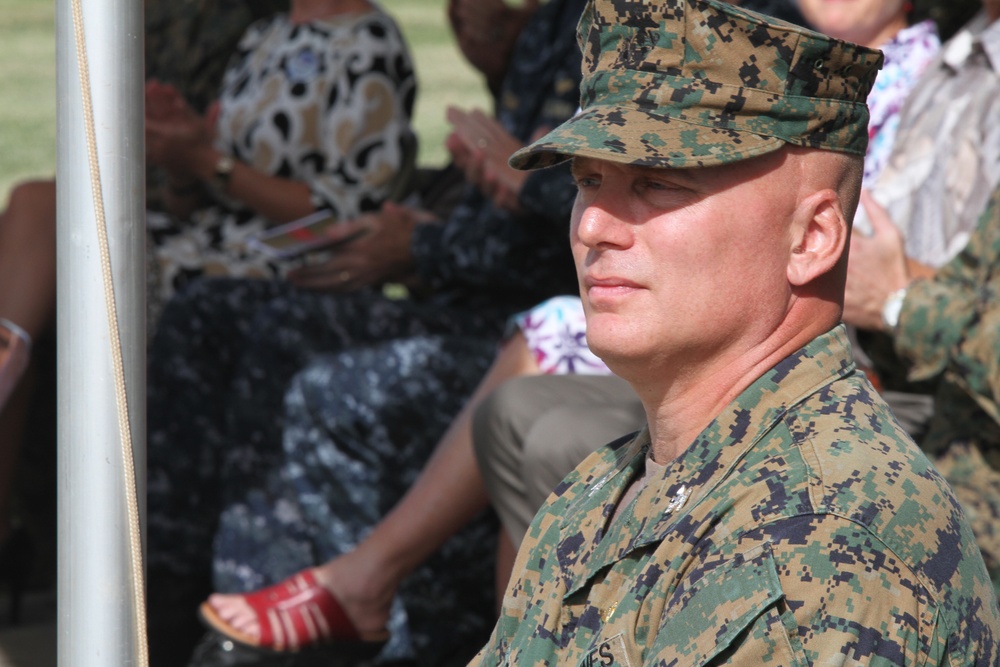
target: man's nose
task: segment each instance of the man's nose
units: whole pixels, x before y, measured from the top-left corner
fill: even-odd
[[[609,196],[599,196],[581,208],[575,234],[581,244],[591,248],[627,247],[631,242],[631,228],[622,218],[616,210],[614,198]]]

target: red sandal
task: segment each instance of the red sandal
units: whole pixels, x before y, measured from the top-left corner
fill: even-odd
[[[201,603],[199,613],[204,623],[230,640],[256,648],[279,652],[297,652],[305,649],[336,644],[370,648],[374,654],[388,639],[389,632],[359,633],[334,595],[316,581],[312,570],[304,570],[275,585],[243,596],[257,617],[260,629],[260,638],[255,638],[238,631],[221,618],[208,602]]]

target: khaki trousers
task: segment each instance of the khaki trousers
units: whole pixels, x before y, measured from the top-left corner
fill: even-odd
[[[473,420],[473,435],[476,454],[492,503],[515,545],[519,544],[536,513],[556,485],[586,457],[601,446],[645,425],[645,415],[641,404],[628,383],[616,376],[576,375],[541,375],[516,378],[502,385],[478,407]]]

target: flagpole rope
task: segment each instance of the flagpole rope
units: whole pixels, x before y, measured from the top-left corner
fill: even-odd
[[[73,20],[79,76],[81,86],[92,195],[95,209],[106,309],[109,328],[116,399],[121,440],[121,451],[126,490],[126,500],[129,526],[132,585],[135,604],[135,630],[137,635],[138,663],[139,667],[147,667],[149,663],[146,626],[143,564],[134,460],[134,451],[129,416],[127,389],[125,383],[124,366],[110,256],[107,227],[98,157],[92,98],[81,0],[72,0]]]

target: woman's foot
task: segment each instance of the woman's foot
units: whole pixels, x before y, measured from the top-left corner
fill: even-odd
[[[366,576],[369,569],[353,552],[312,569],[304,571],[271,588],[251,594],[212,594],[206,603],[215,617],[235,632],[234,638],[256,646],[286,650],[291,645],[311,645],[336,640],[361,641],[384,641],[388,636],[385,630],[396,585],[372,584],[378,577]],[[290,643],[285,637],[294,634],[295,619],[302,619],[305,637],[297,637]],[[266,600],[259,596],[266,592]]]

